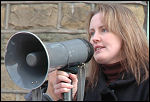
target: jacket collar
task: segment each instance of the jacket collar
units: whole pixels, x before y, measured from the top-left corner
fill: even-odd
[[[135,80],[134,76],[130,73],[126,72],[127,71],[122,72],[118,80],[115,81],[110,83],[111,84],[107,85],[105,77],[103,72],[99,71],[99,79],[96,87],[98,88],[95,88],[100,90],[98,91],[101,91],[106,88],[115,89],[126,87],[128,85],[134,82]],[[123,80],[122,78],[123,76]]]

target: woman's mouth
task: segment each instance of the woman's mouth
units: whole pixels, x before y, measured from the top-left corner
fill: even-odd
[[[99,52],[100,52],[106,47],[102,46],[95,46],[94,49],[96,53]]]

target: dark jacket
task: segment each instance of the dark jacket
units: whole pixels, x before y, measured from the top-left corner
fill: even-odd
[[[41,87],[42,97],[42,101],[53,101],[51,97],[48,95],[46,93],[48,85],[48,80],[46,80]],[[30,93],[26,94],[24,98],[25,98],[26,101],[32,101],[32,90]]]
[[[99,79],[96,87],[92,89],[93,88],[88,88],[85,93],[84,97],[84,101],[149,101],[149,79],[144,81],[145,82],[143,82],[138,86],[136,81],[134,77],[133,76],[133,75],[125,73],[125,76],[123,80],[122,81],[121,76],[117,81],[110,83],[108,86],[106,83],[105,77],[103,73],[102,73],[99,75]]]
[[[111,83],[108,85],[107,86],[106,81],[104,75],[101,73],[99,77],[99,80],[97,86],[93,89],[91,88],[85,89],[84,101],[149,101],[149,79],[143,82],[138,86],[133,76],[134,75],[128,74],[126,73],[124,78],[122,81],[121,78],[116,81]],[[41,86],[43,95],[42,100],[43,101],[52,101],[50,97],[49,96],[45,94],[45,93],[47,89],[48,83],[47,81]],[[26,100],[30,101],[32,100],[32,96],[31,93],[28,93],[25,97]]]

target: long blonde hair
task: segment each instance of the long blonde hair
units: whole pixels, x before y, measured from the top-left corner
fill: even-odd
[[[103,13],[103,22],[108,31],[112,32],[117,35],[121,38],[123,42],[120,54],[122,58],[124,58],[126,59],[121,61],[122,67],[124,67],[125,68],[127,72],[131,72],[134,76],[138,84],[147,79],[148,79],[149,75],[149,48],[147,40],[145,31],[144,30],[141,26],[135,15],[134,15],[132,11],[125,7],[120,4],[100,4],[98,10],[90,13],[90,14],[87,31],[88,30],[89,32],[89,27],[91,19],[96,13]],[[99,68],[100,67],[98,63],[92,58],[89,64],[90,64],[89,71],[88,70],[89,74],[88,81],[90,86],[95,87],[98,80]],[[88,31],[89,39],[90,41],[90,35]],[[142,72],[144,72],[144,77],[142,74],[141,76]]]

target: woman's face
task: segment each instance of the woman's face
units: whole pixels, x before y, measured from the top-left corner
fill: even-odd
[[[112,64],[117,62],[121,60],[120,56],[119,58],[119,53],[121,49],[122,42],[121,38],[120,38],[116,35],[113,33],[108,31],[105,27],[102,22],[103,17],[101,13],[98,13],[94,15],[91,20],[90,25],[89,32],[91,36],[90,41],[91,45],[92,44],[94,48],[94,57],[97,63],[102,64]]]

